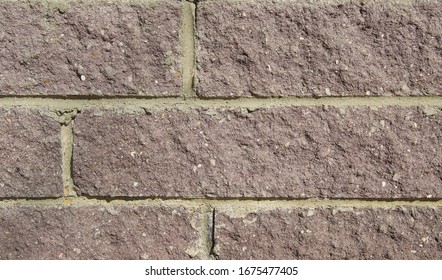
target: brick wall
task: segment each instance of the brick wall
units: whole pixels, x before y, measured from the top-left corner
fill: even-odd
[[[72,1],[66,0],[0,0],[0,259],[401,259],[442,259],[442,23],[442,3],[438,0],[314,0],[211,0],[195,1],[153,0]]]

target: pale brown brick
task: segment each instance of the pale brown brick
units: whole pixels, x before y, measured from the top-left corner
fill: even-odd
[[[11,197],[55,197],[63,195],[63,187],[61,166],[62,164],[61,155],[60,124],[36,110],[16,108],[0,108],[0,198]]]
[[[196,232],[190,225],[191,216],[182,208],[140,206],[136,207],[111,206],[107,207],[91,206],[82,206],[78,207],[0,207],[0,259],[188,259],[189,255],[185,252],[193,245],[198,236]]]
[[[234,110],[222,110],[206,112],[199,110],[180,111],[170,110],[135,115],[87,110],[77,116],[74,126],[73,176],[80,193],[95,196],[226,197],[322,197],[361,198],[413,198],[442,197],[442,114],[439,108],[405,107],[388,106],[381,109],[371,109],[367,107],[294,107],[257,110],[253,112]]]
[[[179,33],[181,28],[181,3],[177,1],[162,0],[142,1],[90,1],[86,3],[75,1],[19,1],[0,1],[0,88],[0,95],[132,95],[155,96],[177,96],[181,94],[181,74]]]
[[[404,207],[393,209],[348,208],[335,209],[303,209],[299,208],[274,210],[249,214],[242,217],[234,217],[221,213],[217,213],[215,235],[216,252],[221,259],[438,259],[442,258],[442,230],[441,209],[437,209],[421,207]]]
[[[442,52],[440,47],[442,38],[442,3],[438,1],[300,1],[283,1],[258,0],[254,1],[204,1],[198,4],[197,17],[197,56],[199,71],[198,94],[204,97],[254,96],[273,96],[380,95],[440,95],[442,91]]]

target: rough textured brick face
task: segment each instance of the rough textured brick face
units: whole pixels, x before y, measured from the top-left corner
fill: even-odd
[[[407,207],[387,210],[363,208],[357,209],[282,209],[256,213],[234,218],[222,213],[216,214],[216,242],[217,252],[221,259],[438,259],[442,258],[442,222],[440,209]]]
[[[142,2],[124,2],[116,0],[110,3],[99,1],[88,3],[79,3],[75,1],[23,2],[0,2],[0,89],[0,95],[35,95],[39,94],[58,95],[120,95],[176,96],[181,94],[181,74],[179,34],[181,26],[181,4],[177,1],[162,0]]]
[[[80,207],[69,207],[55,208],[49,207],[0,207],[0,259],[185,259],[190,258],[185,251],[190,247],[197,237],[196,232],[190,226],[190,215],[182,208],[158,207],[107,207],[84,206]]]
[[[0,108],[0,197],[38,197],[63,196],[63,187],[61,171],[61,163],[60,124],[36,110],[31,110],[15,108],[8,109]]]
[[[96,115],[93,110],[85,111],[76,117],[74,128],[73,178],[80,193],[89,195],[198,197],[203,196],[230,197],[314,197],[413,198],[442,197],[442,147],[440,143],[442,136],[442,112],[436,108],[405,108],[392,106],[374,110],[366,107],[341,108],[327,107],[299,107],[264,109],[252,112],[234,110],[202,111],[162,111],[138,115],[118,114],[110,111]]]
[[[198,92],[200,96],[209,97],[244,96],[280,96],[371,95],[439,95],[442,91],[442,52],[440,47],[442,38],[442,3],[438,1],[315,1],[309,4],[304,1],[258,1],[204,1],[198,4],[197,19],[198,40],[197,45],[197,55],[199,70]]]

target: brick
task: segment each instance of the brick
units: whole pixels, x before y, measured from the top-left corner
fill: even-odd
[[[242,217],[232,217],[219,212],[216,216],[215,241],[217,253],[221,259],[440,259],[442,255],[442,224],[440,208],[411,207],[404,207],[393,209],[350,208],[332,209],[305,209],[299,208],[274,210],[249,214]]]
[[[15,108],[5,109],[0,107],[0,198],[13,197],[55,197],[63,195],[63,187],[61,165],[62,165],[61,156],[60,124],[36,110],[31,110]]]
[[[48,1],[0,1],[0,88],[0,95],[132,95],[155,96],[181,96],[181,72],[179,35],[181,26],[181,4],[177,1],[160,0],[144,1],[102,1],[86,2],[52,0]]]
[[[222,109],[215,111],[192,110],[186,111],[167,110],[133,115],[91,109],[83,112],[76,117],[74,129],[73,177],[80,194],[97,196],[222,197],[315,197],[364,198],[413,198],[442,197],[442,147],[439,142],[442,137],[442,113],[440,109],[434,108],[386,106],[381,109],[371,109],[367,107],[294,107],[263,109],[250,112],[246,110]]]
[[[90,206],[72,207],[34,207],[0,207],[0,214],[0,259],[188,259],[189,255],[185,252],[197,238],[197,233],[190,226],[190,216],[183,208],[159,207],[150,207],[146,206],[132,207],[115,206],[111,207]]]
[[[412,95],[440,95],[442,91],[442,53],[440,48],[442,35],[442,2],[413,0],[407,1],[306,1],[283,1],[257,0],[248,1],[204,1],[198,4],[197,17],[197,58],[199,69],[198,95],[205,97],[254,96],[291,96]]]

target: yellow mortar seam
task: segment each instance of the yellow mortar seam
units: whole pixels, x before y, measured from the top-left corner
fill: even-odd
[[[172,198],[168,199],[160,198],[146,198],[128,197],[124,199],[117,198],[111,199],[105,197],[101,198],[89,198],[81,196],[70,198],[71,202],[68,206],[74,207],[93,206],[111,207],[122,206],[130,207],[149,206],[169,206],[182,207],[194,211],[204,206],[222,211],[229,211],[229,208],[248,209],[252,212],[259,210],[270,210],[282,208],[319,208],[342,207],[367,208],[392,208],[404,206],[425,207],[442,207],[442,200],[434,199],[351,199],[329,198],[293,199],[278,199],[268,198],[227,199],[223,198],[217,199],[195,198]],[[0,199],[0,206],[20,206],[29,207],[40,206],[55,207],[66,206],[65,197],[60,198]]]
[[[349,3],[350,2],[358,4],[360,3],[359,1],[349,0],[279,0],[275,3],[292,3],[300,4],[306,6],[310,5],[339,4]],[[434,3],[438,3],[440,0],[365,0],[364,3],[365,5],[374,4],[381,4],[385,5],[392,4],[407,4]],[[268,0],[222,0],[226,3],[266,3],[264,2],[274,3],[276,1]],[[219,0],[198,0],[198,3],[213,2],[219,2]]]
[[[89,108],[93,108],[103,110],[111,110],[124,113],[142,113],[145,109],[152,110],[156,110],[175,109],[185,111],[198,108],[207,109],[214,109],[229,108],[234,109],[241,108],[252,109],[277,108],[299,106],[304,106],[311,107],[315,106],[350,107],[359,107],[366,106],[375,109],[391,106],[406,107],[413,107],[417,106],[442,108],[442,96],[431,96],[417,97],[323,97],[319,98],[307,97],[260,98],[215,99],[181,98],[148,98],[144,99],[136,98],[114,98],[110,99],[106,98],[88,99],[67,99],[32,97],[0,97],[0,107],[20,107],[32,109],[43,109],[56,111],[77,110],[83,110]]]
[[[61,125],[61,135],[62,157],[62,170],[64,195],[65,199],[65,203],[69,205],[72,201],[70,199],[77,196],[75,189],[75,187],[72,176],[72,164],[73,142],[73,123],[72,121],[66,125]]]
[[[144,4],[149,5],[156,4],[162,2],[174,2],[177,0],[0,0],[0,2],[7,3],[27,2],[34,3],[41,3],[47,5],[69,3],[69,4],[74,3],[83,4],[87,5],[115,3],[120,4]],[[356,2],[352,0],[284,0],[280,0],[277,2],[282,3],[286,2],[289,3],[297,3],[305,5],[332,4],[338,4],[352,2]],[[369,4],[373,3],[374,4],[389,4],[387,3],[396,4],[403,4],[426,3],[438,3],[440,0],[365,0],[364,3]],[[225,3],[241,3],[243,2],[248,3],[273,2],[270,0],[224,0]],[[184,0],[183,2],[193,3],[219,2],[219,0]]]
[[[190,223],[192,227],[198,232],[199,237],[192,246],[185,251],[192,257],[196,257],[204,260],[213,259],[211,255],[212,240],[211,231],[213,227],[213,222],[211,218],[213,209],[207,204],[202,204],[197,210],[193,212],[192,218]]]
[[[195,65],[196,64],[195,57],[195,4],[183,1],[182,6],[183,11],[182,22],[181,42],[182,52],[182,67],[183,89],[183,94],[184,98],[189,98],[196,97],[196,94],[194,90],[195,72],[196,74]]]
[[[91,6],[97,4],[137,4],[151,6],[161,2],[174,2],[174,0],[0,0],[0,3],[36,3],[41,4],[48,8],[58,8],[60,4],[65,8],[64,4],[75,4],[86,5]]]

